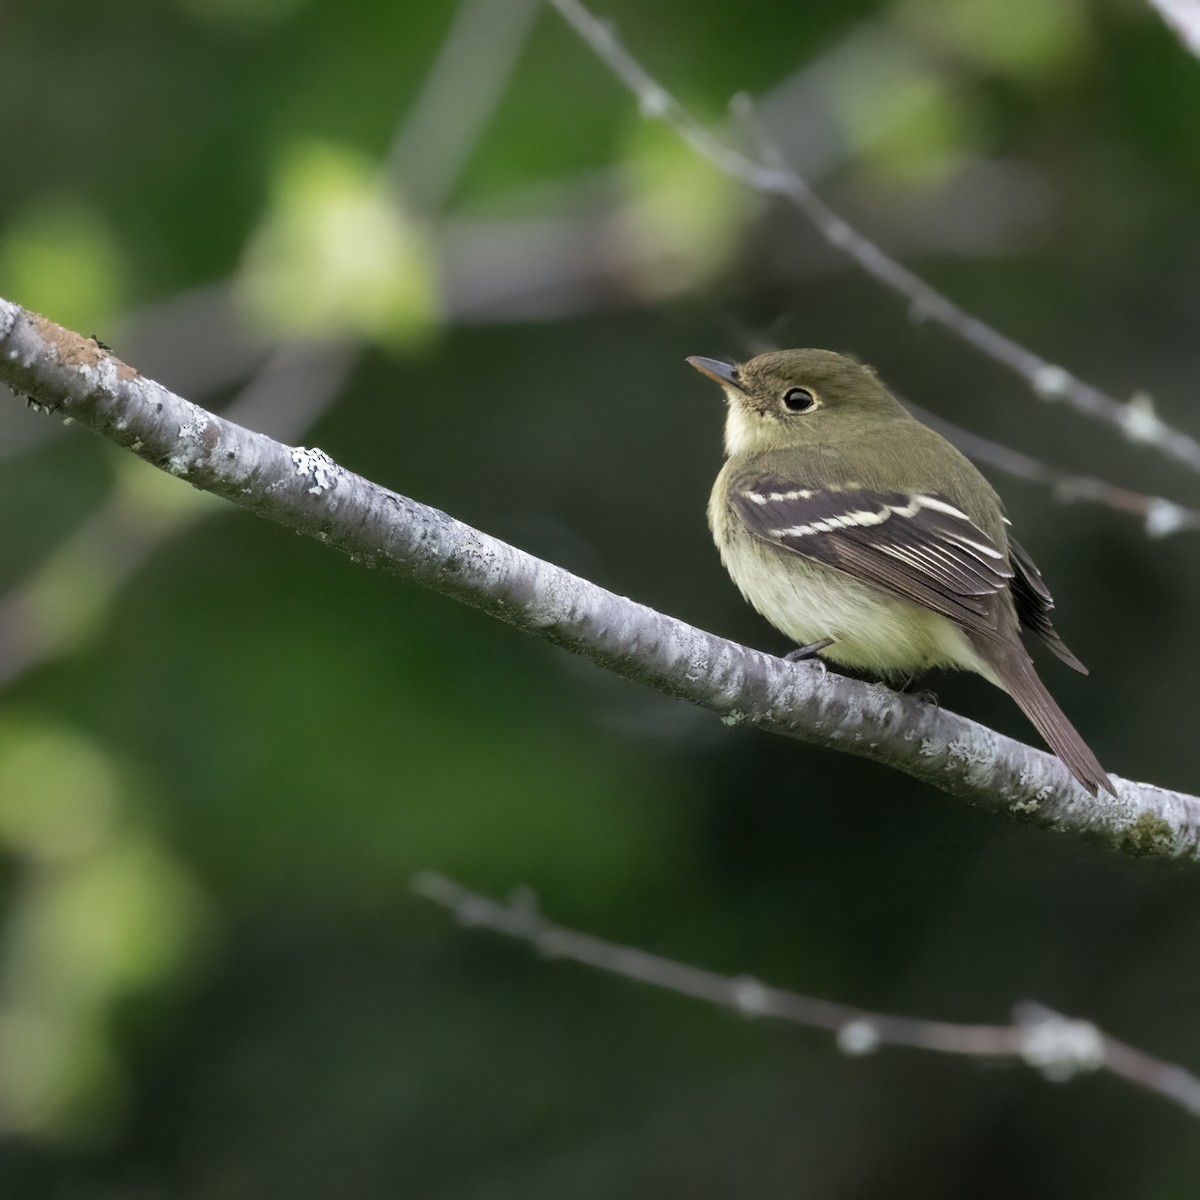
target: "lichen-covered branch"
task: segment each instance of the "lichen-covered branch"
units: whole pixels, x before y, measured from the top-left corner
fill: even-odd
[[[73,419],[172,475],[342,551],[361,564],[383,568],[490,613],[631,679],[712,710],[728,724],[746,724],[888,764],[974,805],[1131,852],[1200,861],[1200,797],[1117,779],[1118,797],[1090,798],[1056,758],[911,696],[841,677],[812,664],[792,664],[709,634],[606,590],[432,509],[345,470],[321,450],[291,447],[212,414],[141,375],[96,344],[8,301],[0,300],[0,381],[37,406]]]

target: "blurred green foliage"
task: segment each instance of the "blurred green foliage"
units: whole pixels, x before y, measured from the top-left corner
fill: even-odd
[[[283,155],[268,216],[251,238],[238,280],[252,321],[268,331],[296,336],[347,335],[401,347],[426,337],[439,320],[431,234],[404,213],[401,202],[369,160],[332,145],[309,144],[289,147]]]
[[[1200,1165],[1194,1119],[1105,1078],[1053,1087],[1029,1074],[895,1052],[846,1061],[823,1036],[755,1024],[552,961],[455,924],[410,896],[411,873],[430,866],[492,893],[530,884],[553,919],[694,963],[870,1007],[963,1021],[1000,1020],[1028,995],[1171,1059],[1200,1068],[1200,881],[1193,872],[1123,859],[968,811],[878,767],[734,729],[239,513],[11,403],[0,412],[0,667],[8,691],[0,718],[0,1191],[5,1197],[646,1196],[1186,1197]],[[719,457],[720,411],[680,360],[687,354],[742,355],[764,340],[853,351],[930,409],[1058,464],[1197,504],[1195,479],[1026,391],[834,259],[795,214],[747,194],[638,116],[635,103],[547,8],[443,212],[419,211],[385,159],[451,30],[455,5],[126,1],[100,11],[69,2],[0,8],[0,293],[101,338],[169,385],[198,378],[197,363],[267,359],[282,340],[357,345],[351,374],[312,418],[299,397],[317,370],[273,384],[256,423],[637,599],[755,646],[787,649],[742,603],[715,561],[702,513]],[[730,93],[749,90],[778,140],[835,204],[950,294],[1036,349],[1123,395],[1146,388],[1168,420],[1196,429],[1200,65],[1137,3],[840,3],[606,3],[629,46],[704,118],[720,122]],[[1047,681],[1113,772],[1195,790],[1195,541],[1150,541],[1129,519],[994,477],[1057,595],[1063,633],[1094,671],[1086,681],[1046,666]],[[974,679],[933,680],[944,703],[1019,736],[1031,736],[1006,698]],[[239,390],[225,378],[188,394],[219,407]]]

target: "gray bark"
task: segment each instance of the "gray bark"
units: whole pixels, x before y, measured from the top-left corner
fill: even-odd
[[[77,421],[171,475],[342,551],[360,564],[384,569],[460,600],[629,678],[716,712],[727,724],[743,724],[868,758],[905,772],[969,803],[1046,828],[1089,838],[1125,852],[1200,860],[1200,798],[1113,777],[1120,796],[1093,798],[1074,782],[1058,759],[912,696],[839,676],[813,663],[791,664],[705,632],[604,589],[430,508],[345,470],[320,450],[288,446],[212,414],[141,375],[92,341],[0,299],[0,380],[32,404]]]

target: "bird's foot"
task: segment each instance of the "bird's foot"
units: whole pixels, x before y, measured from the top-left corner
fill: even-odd
[[[783,656],[785,661],[794,663],[803,660],[813,658],[822,650],[835,643],[832,637],[826,637],[812,643],[798,647]]]
[[[784,661],[791,663],[810,661],[820,669],[822,682],[827,677],[827,668],[825,662],[818,656],[820,651],[833,644],[835,639],[827,637],[810,644],[798,647],[784,656]]]
[[[910,692],[915,698],[936,708],[940,708],[940,700],[936,693],[928,689]],[[909,674],[901,683],[893,685],[897,691],[908,693],[914,682],[925,672],[919,669]]]

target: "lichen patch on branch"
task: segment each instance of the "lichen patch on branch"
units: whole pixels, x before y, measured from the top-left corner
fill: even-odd
[[[296,474],[312,479],[313,483],[307,490],[310,495],[321,496],[324,492],[333,490],[336,485],[338,475],[341,469],[331,457],[319,448],[295,447],[290,454],[296,469]]]

